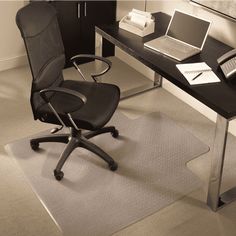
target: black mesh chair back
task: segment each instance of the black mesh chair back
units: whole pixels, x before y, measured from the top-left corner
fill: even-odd
[[[33,79],[32,84],[31,99],[31,103],[33,110],[34,115],[37,117],[36,110],[43,102],[39,95],[39,91],[46,88],[59,85],[63,79],[62,70],[64,67],[65,61],[64,48],[58,23],[55,9],[47,3],[39,2],[35,2],[32,4],[30,4],[25,8],[17,12],[16,21],[18,26],[20,30],[25,43],[29,62],[31,69]]]

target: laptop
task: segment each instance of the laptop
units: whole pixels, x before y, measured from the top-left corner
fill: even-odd
[[[145,43],[144,46],[151,49],[164,54],[177,60],[181,61],[186,59],[201,52],[208,34],[211,22],[195,16],[188,14],[182,12],[176,9],[171,19],[166,32],[165,35]]]

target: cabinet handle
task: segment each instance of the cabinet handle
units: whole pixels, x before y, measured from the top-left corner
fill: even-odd
[[[84,15],[86,18],[87,14],[87,2],[84,2]]]
[[[80,3],[78,3],[77,6],[77,16],[79,20],[80,18]]]

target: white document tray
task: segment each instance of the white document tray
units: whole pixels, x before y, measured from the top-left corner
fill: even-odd
[[[140,29],[140,28],[133,25],[127,23],[126,21],[129,20],[129,16],[126,16],[122,18],[119,23],[119,28],[123,29],[140,36],[143,37],[154,32],[155,24],[154,20],[149,23],[147,23],[147,25],[143,28],[145,29]]]

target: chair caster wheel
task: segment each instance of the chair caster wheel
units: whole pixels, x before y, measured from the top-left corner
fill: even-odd
[[[35,141],[30,141],[30,145],[33,151],[34,149],[35,151],[39,149],[39,143]]]
[[[118,167],[118,164],[115,162],[111,163],[113,164],[109,164],[109,167],[111,171],[116,171]]]
[[[56,180],[60,181],[64,176],[64,173],[61,171],[54,170],[54,175],[56,179]]]
[[[115,139],[116,138],[119,136],[119,132],[116,128],[112,133],[112,135]]]

